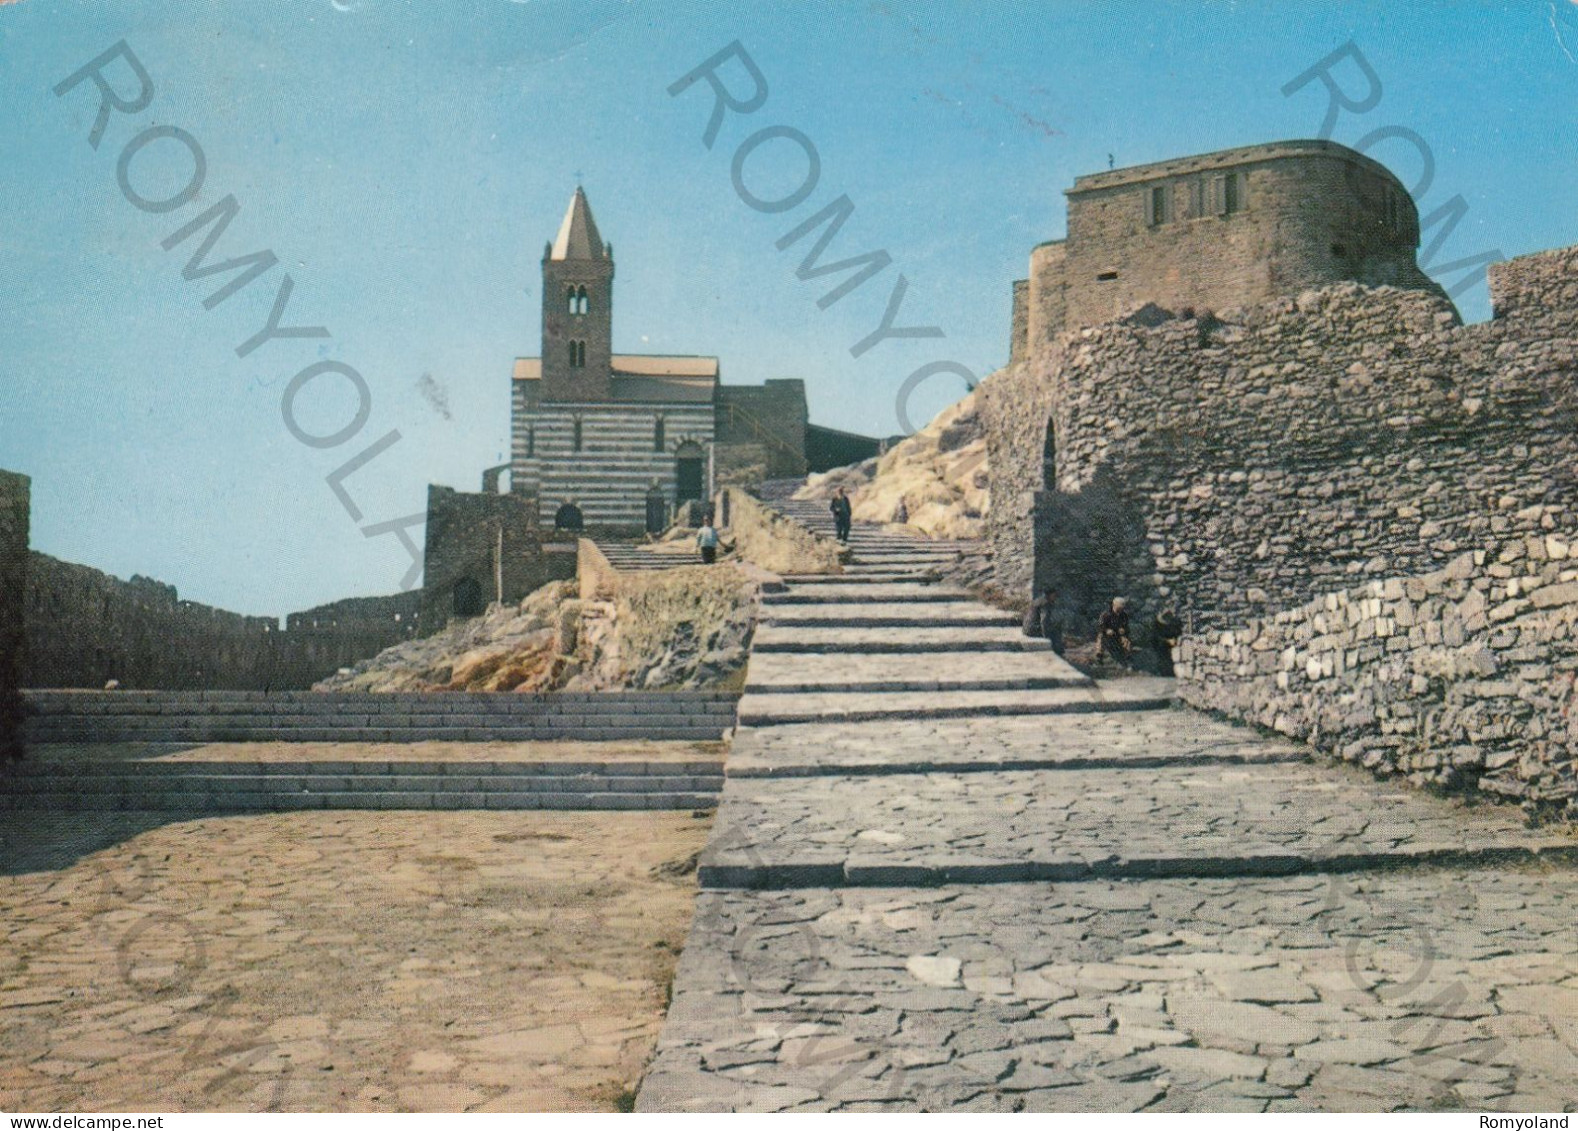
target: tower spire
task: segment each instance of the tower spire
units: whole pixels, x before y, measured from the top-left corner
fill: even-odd
[[[584,190],[577,186],[549,254],[551,260],[593,260],[606,258],[606,250],[598,231]]]

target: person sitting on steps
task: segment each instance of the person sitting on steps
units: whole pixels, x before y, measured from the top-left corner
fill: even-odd
[[[1098,635],[1102,654],[1120,666],[1128,667],[1133,648],[1130,632],[1130,618],[1126,608],[1126,600],[1122,597],[1114,597],[1109,608],[1101,614],[1098,625]]]

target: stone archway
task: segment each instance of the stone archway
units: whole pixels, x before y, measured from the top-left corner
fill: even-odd
[[[581,531],[584,527],[584,517],[579,507],[571,502],[566,502],[555,511],[554,524],[556,529],[570,531]]]
[[[485,610],[482,587],[476,579],[469,577],[463,577],[455,582],[453,589],[453,614],[458,617],[479,617]]]

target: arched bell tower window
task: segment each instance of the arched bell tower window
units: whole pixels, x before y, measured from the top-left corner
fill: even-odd
[[[572,315],[579,313],[577,292],[575,286],[570,286],[567,290],[567,312]]]
[[[589,296],[586,288],[583,284],[576,289],[576,293],[574,313],[584,315],[589,313]]]
[[[571,368],[584,368],[586,363],[586,341],[573,340],[568,343],[568,363]]]

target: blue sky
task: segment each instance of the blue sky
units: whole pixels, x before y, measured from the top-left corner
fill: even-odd
[[[1006,360],[1010,287],[1035,243],[1064,234],[1062,190],[1084,172],[1266,140],[1315,136],[1328,103],[1319,83],[1284,97],[1286,82],[1350,40],[1383,80],[1379,106],[1338,120],[1333,138],[1351,144],[1382,125],[1407,127],[1428,143],[1436,165],[1423,213],[1461,194],[1469,209],[1437,262],[1498,249],[1510,256],[1577,242],[1578,8],[1569,0],[1499,4],[1345,3],[625,3],[609,0],[82,2],[23,0],[0,7],[0,315],[0,466],[33,476],[33,547],[124,576],[139,573],[177,584],[183,596],[246,612],[280,614],[333,598],[397,590],[411,560],[396,539],[363,528],[422,511],[429,481],[468,489],[507,451],[509,361],[538,352],[540,259],[579,176],[616,258],[615,348],[630,352],[717,353],[730,383],[803,376],[816,422],[867,433],[896,432],[895,397],[906,376],[927,363],[953,361],[983,376]],[[745,136],[774,124],[801,130],[820,155],[820,179],[804,206],[773,216],[748,209],[731,186],[731,159]],[[164,215],[138,211],[117,189],[117,164],[129,139],[150,126],[180,126],[201,144],[208,170],[197,199]],[[280,401],[294,373],[319,360],[351,365],[366,378],[370,414],[356,437],[335,448],[309,448],[286,430]],[[814,302],[835,281],[795,279],[808,240],[782,253],[773,242],[840,193],[856,206],[831,255],[886,249],[894,266],[825,311]],[[201,303],[226,277],[188,282],[180,274],[193,242],[167,253],[159,242],[228,193],[241,204],[219,254],[272,249],[281,265],[209,312]],[[113,115],[97,152],[87,142],[99,98],[89,82],[57,99],[50,88],[122,38],[147,68],[156,92],[145,112]],[[768,100],[751,115],[729,114],[711,151],[701,143],[712,99],[704,84],[670,97],[669,84],[736,39],[767,76]],[[342,427],[358,405],[347,381],[317,379],[294,402],[299,428],[324,435]],[[234,349],[263,325],[285,272],[295,281],[285,322],[327,325],[330,340],[268,342],[243,360]],[[909,283],[898,322],[941,326],[944,340],[885,341],[856,359],[849,348],[876,328],[899,272]],[[169,139],[138,154],[129,175],[148,198],[174,193],[190,171]],[[782,195],[802,178],[799,156],[786,143],[758,149],[745,174],[759,196]],[[393,429],[401,439],[345,481],[362,520],[352,520],[324,477]],[[909,415],[919,423],[964,391],[958,378],[939,375],[915,392]],[[1411,184],[1420,174],[1416,152],[1393,139],[1370,151]],[[1489,316],[1483,285],[1458,299],[1470,320]],[[1356,95],[1366,82],[1347,65],[1333,73]],[[119,64],[105,72],[130,94],[136,84]]]

